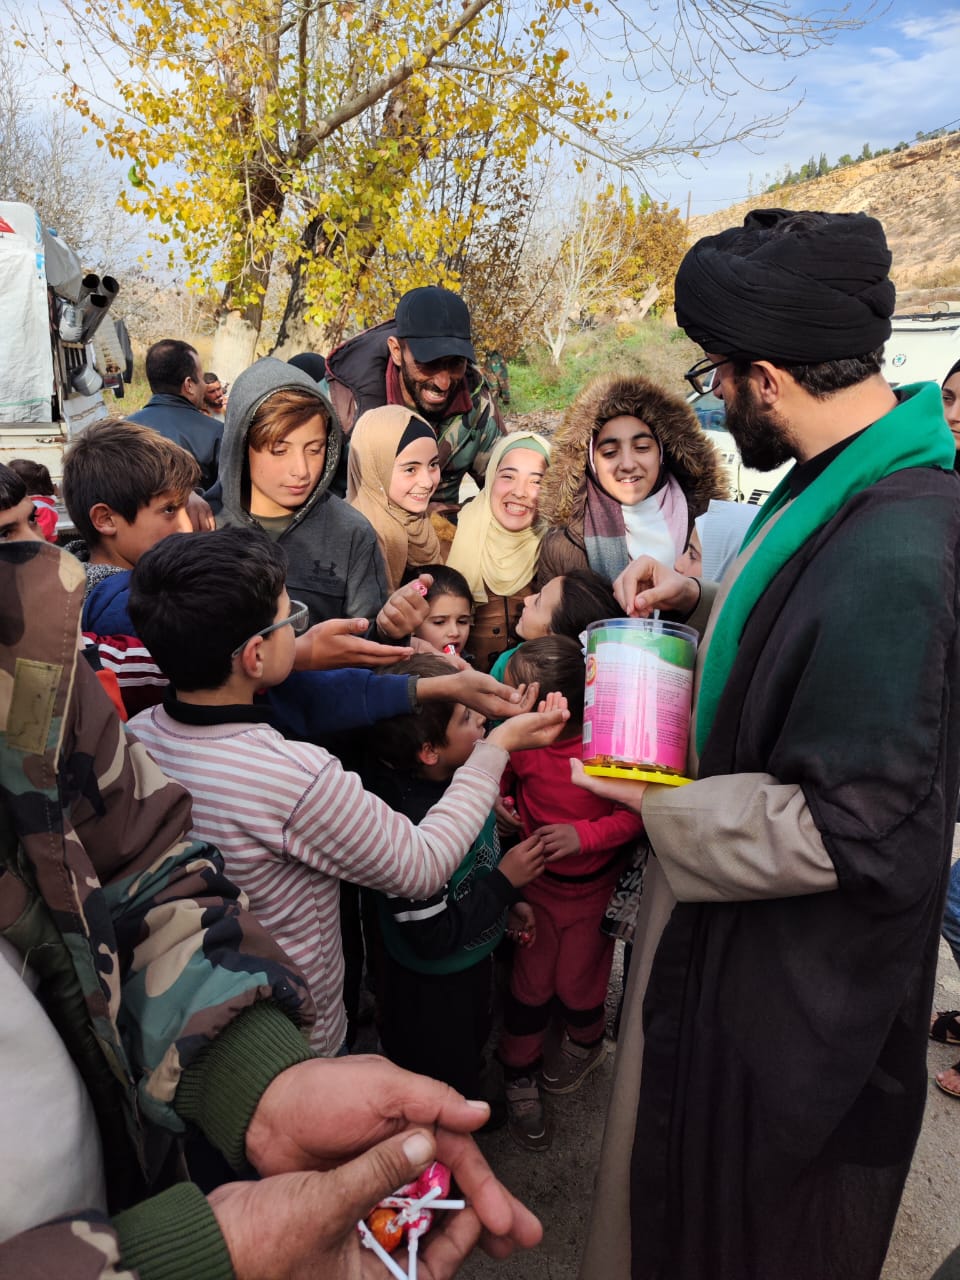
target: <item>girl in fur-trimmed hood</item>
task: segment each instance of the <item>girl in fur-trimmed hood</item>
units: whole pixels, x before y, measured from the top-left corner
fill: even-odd
[[[540,512],[551,526],[544,539],[536,578],[540,585],[575,568],[589,567],[611,581],[638,555],[647,554],[672,566],[685,550],[696,517],[706,510],[710,499],[730,496],[718,455],[690,406],[640,375],[605,375],[591,382],[570,406],[554,438],[551,464],[541,487]]]

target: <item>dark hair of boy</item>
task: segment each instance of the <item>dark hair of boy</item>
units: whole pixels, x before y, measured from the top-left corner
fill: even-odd
[[[550,627],[551,633],[576,639],[585,628],[598,620],[625,617],[624,612],[613,593],[610,583],[600,575],[589,569],[575,569],[564,573],[560,601],[553,611]]]
[[[150,428],[121,419],[92,423],[72,443],[65,454],[62,489],[64,503],[77,531],[91,549],[99,543],[99,536],[90,518],[90,510],[102,502],[129,523],[135,522],[138,511],[159,495],[169,493],[179,501],[184,501],[200,480],[200,469],[196,459],[187,451]]]
[[[182,340],[164,339],[154,344],[148,349],[145,361],[145,372],[151,391],[155,394],[179,395],[184,381],[188,378],[196,378],[198,366],[198,354],[195,348]]]
[[[55,496],[55,489],[48,468],[43,464],[27,459],[13,459],[7,465],[22,478],[27,488],[27,494],[41,496]]]
[[[129,612],[139,637],[176,690],[187,692],[220,688],[231,675],[233,651],[274,622],[286,575],[286,557],[281,547],[260,530],[232,527],[211,532],[169,535],[142,556],[131,574]]]
[[[567,700],[570,716],[562,737],[568,737],[583,725],[585,661],[578,641],[568,636],[552,634],[522,643],[509,660],[505,673],[513,686],[539,682],[541,699],[553,692],[563,693]]]
[[[378,761],[395,770],[409,772],[417,770],[419,750],[426,745],[440,747],[446,745],[448,728],[456,706],[455,702],[438,700],[423,704],[413,712],[379,721],[370,739],[371,751]],[[422,677],[449,676],[452,670],[451,665],[441,657],[428,654],[418,654],[381,670],[381,674],[402,675],[416,675]]]
[[[8,465],[0,463],[0,511],[7,510],[20,504],[28,495],[27,487],[22,477]]]

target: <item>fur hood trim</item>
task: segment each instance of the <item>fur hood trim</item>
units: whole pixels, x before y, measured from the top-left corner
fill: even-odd
[[[554,437],[550,464],[540,489],[539,513],[553,527],[581,519],[585,503],[588,448],[591,437],[608,420],[621,415],[638,417],[652,429],[663,447],[665,461],[686,495],[692,518],[704,513],[710,500],[730,498],[729,487],[718,453],[689,405],[642,376],[605,375],[591,382],[572,403]]]

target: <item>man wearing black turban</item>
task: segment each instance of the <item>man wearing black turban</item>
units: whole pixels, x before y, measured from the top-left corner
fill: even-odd
[[[865,216],[760,210],[738,228],[698,242],[683,260],[676,283],[677,318],[705,351],[731,432],[754,466],[797,460],[755,519],[722,585],[699,584],[645,558],[633,563],[615,586],[623,604],[641,617],[660,607],[701,628],[688,786],[670,787],[575,777],[580,783],[642,811],[652,848],[637,929],[630,993],[583,1277],[627,1280],[869,1280],[879,1277],[921,1120],[926,1092],[926,1050],[938,938],[960,776],[958,601],[960,597],[960,484],[936,386],[927,384],[893,390],[879,372],[895,299],[882,227]],[[632,1232],[616,1217],[625,1208],[627,1184]]]

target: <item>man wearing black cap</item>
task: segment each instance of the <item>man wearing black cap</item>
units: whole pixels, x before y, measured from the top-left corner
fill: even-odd
[[[760,210],[740,227],[697,242],[681,264],[676,283],[677,320],[707,353],[690,377],[711,366],[744,462],[762,469],[797,461],[758,513],[719,590],[647,560],[634,561],[616,585],[621,602],[640,617],[664,609],[700,628],[689,774],[697,781],[676,788],[575,778],[641,811],[652,848],[633,962],[631,997],[583,1276],[650,1280],[878,1280],[920,1126],[927,1087],[925,1061],[938,938],[960,778],[958,603],[960,584],[960,479],[934,384],[892,389],[879,372],[895,299],[883,229],[868,216]]]
[[[468,308],[459,296],[436,285],[409,290],[399,301],[394,319],[357,335],[333,351],[327,359],[326,388],[348,437],[357,418],[366,410],[388,404],[404,404],[428,419],[437,433],[442,477],[434,500],[445,505],[457,505],[461,478],[468,471],[481,486],[491,449],[504,428],[493,397],[476,363]]]

